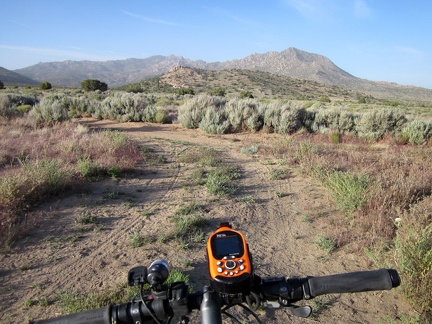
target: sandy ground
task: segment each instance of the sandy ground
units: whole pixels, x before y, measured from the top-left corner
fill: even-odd
[[[261,276],[315,276],[371,269],[370,261],[365,257],[341,249],[330,255],[318,248],[314,242],[318,236],[333,232],[335,219],[342,217],[324,189],[291,166],[285,179],[271,181],[270,170],[279,166],[269,163],[269,157],[259,154],[252,156],[241,153],[241,149],[256,144],[265,147],[280,139],[281,135],[259,134],[208,135],[198,130],[187,130],[175,125],[159,125],[139,123],[119,123],[104,121],[80,121],[90,127],[102,127],[118,129],[127,132],[142,145],[165,157],[166,163],[149,166],[142,162],[136,175],[93,183],[85,193],[64,195],[40,207],[42,222],[29,236],[19,241],[12,250],[1,254],[0,283],[0,323],[25,323],[28,319],[45,318],[59,315],[60,309],[55,304],[56,293],[61,289],[83,293],[114,286],[126,282],[128,269],[137,265],[149,265],[154,259],[165,258],[174,267],[179,268],[190,276],[191,283],[199,290],[207,281],[205,244],[191,244],[188,249],[180,249],[176,242],[147,244],[140,248],[131,248],[129,235],[137,230],[148,236],[167,233],[174,224],[170,221],[178,207],[194,201],[206,208],[205,218],[209,221],[205,228],[207,236],[223,221],[230,221],[235,228],[245,233],[254,259],[255,273]],[[398,322],[401,315],[408,314],[410,308],[396,290],[391,291],[336,295],[320,299],[319,303],[308,301],[316,310],[312,318],[304,319],[295,317],[285,310],[270,310],[259,313],[263,322],[280,323],[359,323]],[[177,157],[195,145],[211,147],[219,151],[227,163],[240,166],[241,178],[235,181],[239,189],[233,198],[211,196],[203,186],[191,185],[189,178],[196,165],[180,163]],[[77,226],[76,218],[84,213],[89,213],[98,218],[98,225]],[[50,306],[28,305],[30,301],[49,300]]]

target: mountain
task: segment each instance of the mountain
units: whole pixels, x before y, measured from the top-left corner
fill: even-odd
[[[324,56],[310,53],[293,48],[280,52],[270,52],[263,54],[253,54],[242,59],[220,62],[207,63],[201,60],[192,60],[179,56],[153,56],[143,59],[131,59],[101,62],[93,61],[72,61],[41,63],[14,71],[30,78],[40,81],[48,81],[55,86],[78,87],[81,81],[88,79],[98,79],[106,83],[111,87],[115,87],[131,83],[135,83],[148,78],[162,75],[175,66],[184,66],[212,70],[242,69],[255,70],[272,73],[329,84],[344,85],[355,83],[358,79],[340,68]]]
[[[324,56],[310,53],[294,48],[289,48],[281,52],[268,52],[264,54],[253,54],[242,59],[228,61],[221,63],[210,63],[207,68],[216,70],[225,69],[244,69],[255,70],[289,76],[292,78],[303,79],[328,84],[343,85],[352,84],[360,79],[339,68],[330,60]]]
[[[0,81],[1,81],[6,85],[34,85],[38,84],[38,82],[27,77],[17,73],[9,70],[2,67],[0,67]]]
[[[179,66],[195,68],[206,70],[226,70],[239,69],[266,72],[292,78],[317,82],[323,84],[337,86],[390,100],[403,100],[432,102],[432,90],[416,87],[399,85],[395,83],[370,81],[356,77],[341,69],[325,56],[306,52],[295,48],[289,48],[280,52],[269,52],[262,54],[253,54],[244,58],[222,62],[214,62],[210,63],[200,60],[192,60],[179,56],[172,55],[168,56],[153,56],[143,59],[131,59],[100,62],[96,61],[72,61],[41,63],[13,71],[40,82],[48,80],[53,86],[72,87],[79,87],[81,82],[86,79],[97,79],[106,83],[112,88],[128,84],[137,83],[143,80],[163,75],[173,68]]]
[[[135,83],[148,78],[162,75],[175,66],[189,66],[205,68],[206,64],[204,61],[194,61],[178,56],[170,55],[172,56],[153,56],[143,59],[137,59],[115,60],[102,62],[96,61],[70,61],[41,63],[14,71],[40,81],[45,80],[49,82],[54,86],[71,87],[79,87],[81,82],[86,79],[97,79],[106,83],[111,87],[115,87],[131,83]]]

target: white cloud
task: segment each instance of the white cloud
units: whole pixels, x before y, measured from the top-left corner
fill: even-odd
[[[33,61],[40,61],[63,60],[105,60],[120,59],[114,55],[98,54],[93,53],[80,50],[68,50],[49,48],[44,48],[24,46],[20,46],[0,44],[0,49],[6,50],[14,53],[11,55],[7,55],[8,57],[23,56],[27,55],[33,58]]]
[[[136,14],[132,13],[128,11],[122,10],[123,13],[131,17],[142,20],[148,22],[156,24],[171,26],[180,26],[180,24],[170,21],[153,18]]]
[[[316,20],[316,19],[328,21],[332,19],[333,14],[336,8],[334,1],[330,0],[284,0],[284,2],[295,10],[302,16],[306,19],[311,20]]]

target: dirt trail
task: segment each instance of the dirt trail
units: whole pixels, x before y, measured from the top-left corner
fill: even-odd
[[[56,315],[57,306],[30,306],[30,301],[52,300],[59,290],[87,292],[125,282],[128,269],[136,265],[148,265],[157,258],[166,258],[172,266],[180,268],[190,276],[191,282],[198,288],[207,283],[204,245],[191,245],[189,249],[179,249],[175,243],[156,243],[135,249],[130,246],[129,235],[137,230],[149,235],[167,232],[172,224],[168,220],[180,205],[194,201],[205,206],[210,225],[206,228],[209,234],[222,221],[228,221],[246,234],[254,260],[256,274],[263,276],[293,276],[320,275],[368,269],[368,259],[341,250],[329,255],[317,248],[314,242],[318,236],[331,232],[334,219],[342,216],[337,211],[325,191],[313,181],[304,177],[293,167],[282,180],[271,180],[270,170],[279,166],[269,163],[268,157],[258,155],[252,156],[241,153],[241,148],[253,145],[268,145],[281,138],[275,135],[251,134],[239,134],[220,136],[210,136],[198,130],[187,130],[174,125],[158,125],[138,123],[119,123],[103,121],[80,121],[90,127],[104,127],[128,132],[133,138],[166,158],[166,163],[152,166],[142,165],[142,172],[132,177],[94,183],[86,193],[65,196],[41,206],[44,221],[31,235],[20,241],[12,251],[1,255],[0,290],[0,323],[20,323],[31,318],[44,318]],[[384,319],[397,320],[400,315],[409,311],[408,305],[394,291],[342,295],[334,295],[308,303],[315,308],[315,317],[308,319],[299,319],[282,310],[270,311],[261,315],[264,322],[281,323],[339,322],[348,323],[375,323]],[[194,166],[178,163],[178,156],[194,145],[211,147],[221,152],[226,162],[240,166],[242,175],[236,182],[239,190],[234,197],[219,198],[212,196],[201,186],[189,186],[188,177]],[[98,218],[98,226],[77,226],[76,219],[84,213],[88,213]]]

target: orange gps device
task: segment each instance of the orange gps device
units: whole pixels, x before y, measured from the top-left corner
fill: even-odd
[[[244,235],[240,232],[232,229],[230,223],[221,223],[217,230],[209,237],[207,244],[208,267],[210,276],[210,284],[213,289],[220,293],[233,294],[237,294],[241,293],[245,294],[249,293],[253,278],[253,269],[251,257]]]

